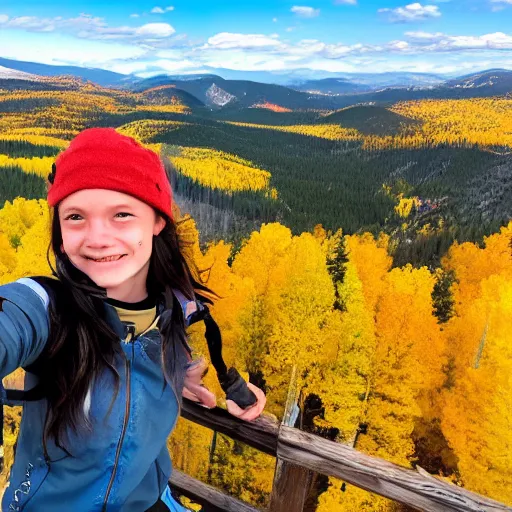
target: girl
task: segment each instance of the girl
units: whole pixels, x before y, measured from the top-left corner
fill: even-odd
[[[49,181],[48,203],[52,210],[51,246],[57,262],[51,290],[36,279],[24,278],[0,287],[0,378],[20,367],[27,369],[25,388],[32,386],[33,372],[37,374],[45,395],[24,405],[14,464],[2,502],[2,511],[47,512],[112,511],[133,512],[186,510],[171,497],[167,484],[172,469],[166,441],[179,416],[181,394],[208,407],[215,407],[215,397],[200,384],[205,365],[203,360],[191,362],[185,329],[197,307],[195,296],[210,302],[204,294],[212,293],[198,281],[197,270],[188,265],[182,253],[171,210],[172,194],[166,173],[158,155],[110,128],[94,128],[82,131],[58,157]],[[228,399],[227,404],[229,413],[249,421],[259,416],[265,406],[265,395],[253,385],[246,384],[258,398],[254,405],[243,410]]]

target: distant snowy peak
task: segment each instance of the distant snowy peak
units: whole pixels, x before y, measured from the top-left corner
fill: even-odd
[[[456,84],[456,87],[467,88],[477,88],[487,86],[492,86],[500,80],[500,76],[496,75],[477,75],[471,79],[462,81],[462,83]]]
[[[217,106],[222,107],[226,105],[234,100],[236,100],[236,96],[233,95],[223,89],[219,87],[213,82],[206,92],[206,96],[208,100],[208,102],[212,104]]]
[[[508,89],[508,90],[512,89],[512,71],[504,70],[492,70],[462,77],[458,79],[449,81],[445,84],[449,87],[464,89],[478,89],[487,87],[492,88]]]
[[[37,75],[1,66],[0,65],[0,79],[19,79],[37,81],[39,80],[39,76]]]

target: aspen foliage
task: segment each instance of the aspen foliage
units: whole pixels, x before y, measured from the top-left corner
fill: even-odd
[[[229,123],[250,128],[283,131],[332,140],[361,141],[363,149],[371,151],[392,148],[416,148],[428,146],[450,145],[454,147],[465,147],[476,145],[486,148],[512,146],[512,127],[511,122],[512,102],[511,98],[474,98],[470,99],[440,100],[422,100],[396,103],[390,111],[421,122],[416,125],[404,125],[396,135],[366,135],[356,129],[337,124],[320,124],[281,126],[233,122]]]
[[[202,185],[209,188],[230,191],[241,191],[248,190],[259,191],[269,189],[271,173],[258,168],[251,162],[225,152],[202,148],[182,147],[177,150],[179,154],[173,155],[172,147],[169,157],[172,162],[181,173],[195,180]]]
[[[157,120],[142,120],[129,123],[116,129],[121,133],[135,139],[144,144],[150,142],[155,137],[164,133],[168,133],[180,128],[180,127],[190,125],[189,123],[179,121]]]
[[[405,218],[409,217],[413,209],[418,207],[420,205],[420,201],[418,197],[410,197],[412,198],[403,197],[403,194],[400,194],[398,198],[398,203],[395,207],[395,211],[400,217]]]
[[[393,106],[391,110],[400,114],[423,122],[418,130],[418,135],[435,143],[444,143],[453,145],[476,144],[483,146],[512,146],[512,100],[508,98],[473,98],[471,99],[441,100],[425,100],[406,102],[401,102]]]
[[[442,380],[440,372],[442,365],[443,344],[436,321],[431,314],[431,292],[434,284],[432,277],[426,268],[420,269],[407,268],[394,269],[386,275],[384,292],[379,301],[378,310],[376,317],[377,352],[368,412],[368,435],[361,438],[359,445],[360,449],[406,466],[410,464],[410,458],[414,451],[411,435],[414,427],[414,420],[421,415],[421,409],[417,400],[422,393],[426,393],[433,385],[439,385]]]
[[[319,496],[316,512],[336,512],[340,511],[347,512],[398,512],[399,506],[390,500],[378,496],[349,484],[343,483],[337,479],[329,477],[329,485],[326,491]]]
[[[56,158],[50,157],[17,158],[11,158],[6,155],[0,154],[0,167],[10,167],[14,166],[19,167],[25,172],[29,173],[33,173],[46,179]]]
[[[227,123],[248,128],[274,130],[327,139],[332,140],[363,140],[363,134],[352,128],[344,128],[337,124],[300,125],[266,125],[237,122],[226,121]]]
[[[316,419],[316,426],[336,429],[337,441],[408,467],[416,461],[416,427],[436,422],[455,456],[448,465],[458,484],[512,505],[512,481],[512,401],[512,359],[509,320],[512,314],[512,223],[485,239],[481,247],[471,243],[454,244],[442,262],[443,271],[454,271],[456,280],[452,286],[456,314],[440,326],[433,312],[432,292],[438,272],[408,265],[390,270],[389,237],[364,234],[345,236],[339,231],[334,234],[317,225],[313,233],[293,235],[290,229],[278,223],[265,224],[251,236],[233,257],[231,245],[221,241],[201,249],[194,220],[175,211],[176,224],[186,258],[196,261],[202,281],[221,297],[210,308],[221,329],[227,363],[238,367],[246,377],[259,377],[266,387],[269,412],[281,417],[292,366],[297,365],[302,396],[318,395],[324,412]],[[252,503],[264,507],[270,491],[274,467],[272,459],[219,436],[212,454],[213,433],[181,420],[169,443],[175,465]],[[0,208],[0,283],[8,283],[22,276],[50,273],[46,258],[50,229],[50,214],[46,201],[17,198]],[[328,490],[319,496],[319,511],[395,511],[397,505],[353,487],[332,480]],[[197,355],[208,357],[202,324],[192,326],[188,335]],[[327,264],[343,239],[348,257],[338,261],[341,279],[334,281]],[[222,398],[213,370],[205,378],[206,385]],[[335,309],[336,299],[343,307]],[[11,449],[6,435],[7,453]]]
[[[485,325],[479,333],[480,338],[479,345],[469,353],[471,361],[459,371],[453,387],[445,394],[442,422],[443,432],[458,458],[458,468],[463,485],[477,492],[506,503],[512,503],[512,410],[512,333],[510,329],[510,320],[512,313],[512,281],[500,275],[493,275],[482,282],[480,297],[473,302],[462,318],[469,319],[472,315],[484,319]]]
[[[12,132],[8,134],[0,134],[0,140],[20,141],[24,141],[29,142],[35,145],[45,145],[57,147],[63,149],[68,146],[68,141],[63,139],[48,135],[32,133],[28,131],[20,131]]]
[[[50,213],[45,200],[27,200],[23,198],[17,198],[11,203],[7,200],[0,212],[0,245],[3,249],[0,254],[0,285],[27,275],[47,275],[51,273],[47,260],[47,252],[50,240]]]
[[[510,323],[512,299],[512,222],[497,233],[485,238],[483,248],[470,244],[454,244],[443,261],[443,267],[454,271],[457,281],[452,285],[455,302],[455,316],[448,321],[445,328],[451,367],[447,388],[443,394],[442,429],[458,460],[458,469],[461,484],[471,489],[506,503],[512,503],[512,461],[510,457],[512,442],[512,414],[511,345]]]

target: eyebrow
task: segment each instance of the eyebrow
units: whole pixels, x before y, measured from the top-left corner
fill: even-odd
[[[113,210],[125,209],[133,210],[134,208],[133,206],[126,204],[120,204],[109,207],[108,209]],[[73,206],[66,208],[62,213],[62,215],[65,215],[73,211],[73,212],[77,212],[84,213],[85,210],[83,210],[78,207]]]

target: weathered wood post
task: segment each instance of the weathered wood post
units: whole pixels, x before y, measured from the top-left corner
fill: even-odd
[[[310,489],[314,474],[312,471],[289,462],[285,462],[279,458],[279,436],[276,463],[276,467],[270,503],[268,508],[269,512],[302,512]],[[296,366],[294,365],[292,373],[284,415],[281,426],[294,427],[300,411],[298,405],[297,372]]]

